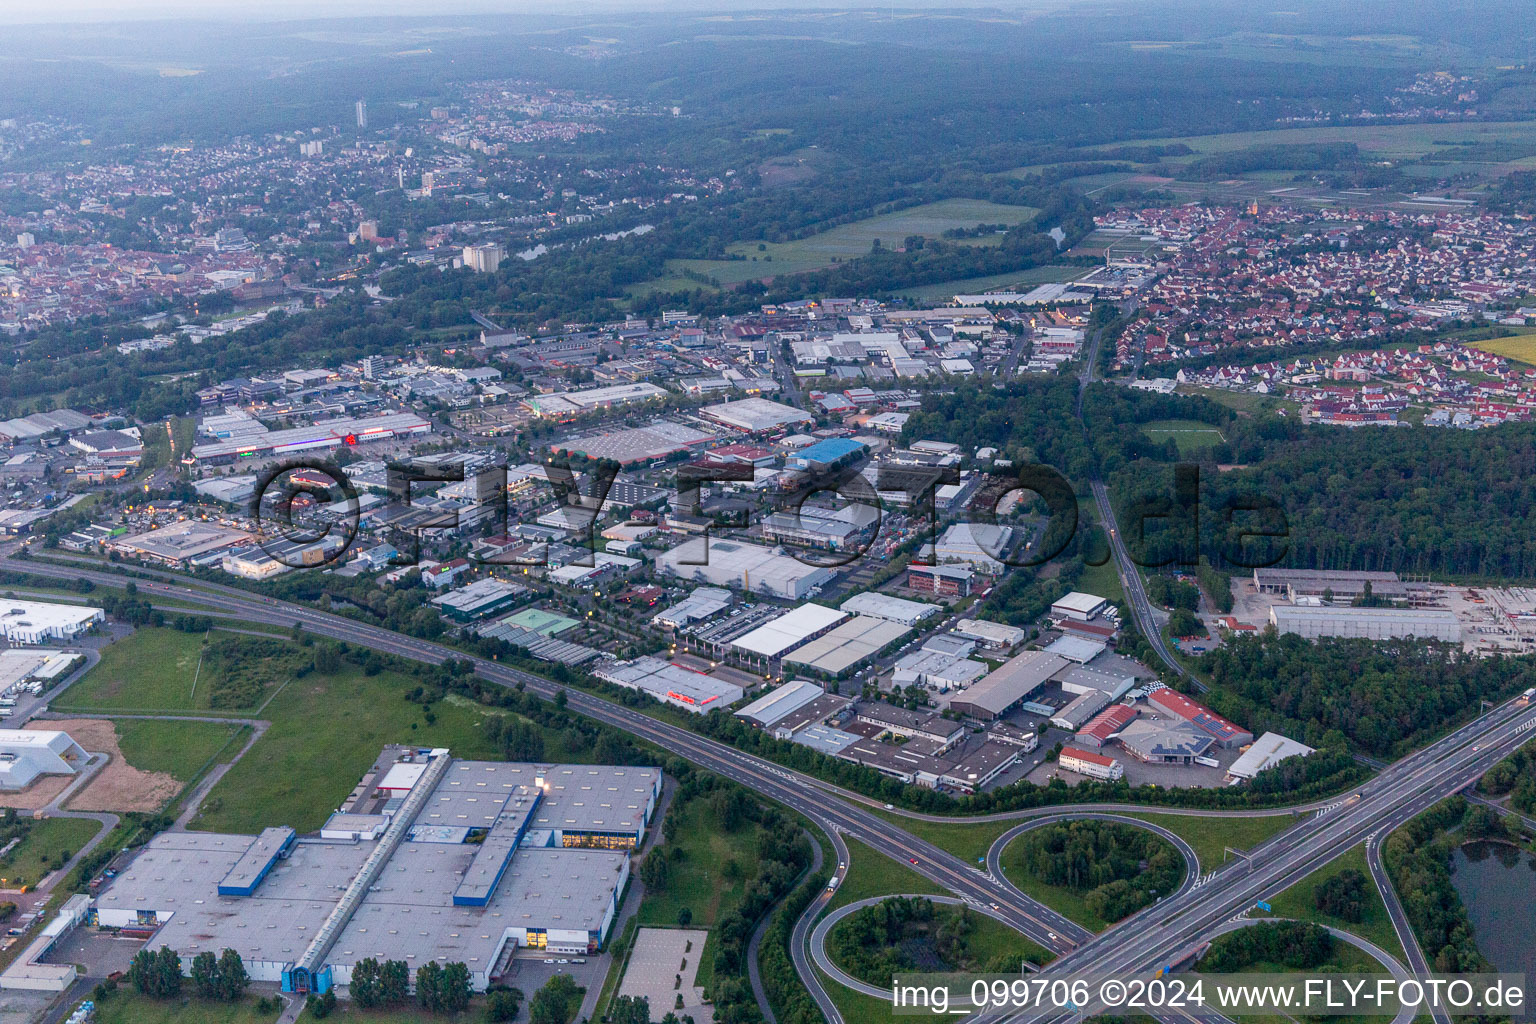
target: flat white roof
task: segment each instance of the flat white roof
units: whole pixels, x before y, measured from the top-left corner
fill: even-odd
[[[765,726],[771,725],[826,693],[821,686],[808,680],[796,680],[784,684],[768,692],[734,713],[738,717],[749,719]]]
[[[1087,615],[1092,612],[1106,602],[1105,598],[1087,593],[1074,591],[1069,593],[1053,603],[1052,608],[1074,611]]]
[[[806,643],[785,659],[791,663],[802,664],[835,675],[877,654],[887,646],[907,635],[912,629],[901,623],[870,616],[859,616],[840,624],[821,637]]]
[[[851,596],[840,605],[841,609],[854,614],[872,616],[909,625],[913,625],[941,612],[939,605],[904,599],[869,591]]]
[[[835,624],[848,617],[847,613],[815,604],[804,604],[766,623],[732,642],[732,645],[754,654],[769,657],[775,657],[802,643],[812,635]]]
[[[1229,774],[1238,778],[1252,778],[1262,771],[1290,757],[1308,755],[1314,752],[1312,748],[1275,732],[1266,732],[1249,747],[1228,769]]]

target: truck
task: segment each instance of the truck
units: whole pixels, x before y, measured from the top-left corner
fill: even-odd
[[[1521,707],[1530,706],[1536,698],[1536,688],[1530,688],[1523,692],[1517,700],[1517,705]]]

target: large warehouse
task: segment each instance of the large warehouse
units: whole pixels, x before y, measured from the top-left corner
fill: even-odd
[[[1273,605],[1270,614],[1271,622],[1281,633],[1295,633],[1306,638],[1336,637],[1378,639],[1413,637],[1454,642],[1461,642],[1461,626],[1454,613],[1442,610],[1288,605]]]
[[[594,675],[608,682],[649,693],[658,700],[701,714],[718,707],[725,707],[740,700],[745,693],[742,687],[655,657],[643,656],[628,662],[611,662],[594,670]]]
[[[414,752],[409,767],[421,767],[403,800],[383,803],[388,824],[381,838],[351,841],[297,838],[287,829],[271,829],[259,836],[171,832],[153,838],[95,900],[88,921],[98,926],[155,929],[147,948],[172,947],[182,958],[184,972],[198,953],[234,948],[255,981],[281,982],[284,990],[303,993],[347,984],[359,959],[404,959],[413,973],[428,961],[465,963],[478,992],[502,974],[516,946],[582,955],[599,949],[608,937],[629,872],[629,850],[641,840],[663,782],[659,769],[609,766],[550,766],[460,761],[436,750]]]
[[[93,624],[104,621],[103,609],[76,605],[0,599],[0,634],[10,643],[40,644],[53,640],[69,640],[88,630]]]
[[[738,655],[750,658],[774,659],[827,632],[848,617],[844,612],[814,604],[805,604],[772,619],[731,642]]]
[[[951,702],[951,707],[960,713],[984,720],[998,719],[1044,685],[1047,680],[1070,664],[1067,660],[1058,655],[1038,650],[1028,650],[1011,659],[968,688]]]
[[[842,622],[826,634],[799,647],[783,658],[787,664],[801,665],[835,678],[876,656],[883,650],[898,642],[910,632],[910,628],[897,622],[871,616],[861,615]]]
[[[318,421],[306,427],[246,434],[230,440],[221,440],[195,445],[191,449],[191,457],[198,462],[216,464],[247,458],[262,457],[354,445],[360,443],[421,435],[431,433],[431,423],[412,412],[400,412],[360,418],[341,418]]]
[[[789,600],[803,600],[815,589],[830,583],[836,576],[832,569],[810,565],[766,547],[743,542],[697,537],[656,557],[656,568],[682,578],[720,587],[731,587]]]
[[[814,422],[814,416],[795,407],[756,397],[751,397],[704,407],[698,411],[704,418],[751,433],[767,432],[793,425]]]

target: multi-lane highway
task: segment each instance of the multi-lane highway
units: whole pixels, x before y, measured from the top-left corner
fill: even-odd
[[[545,699],[563,691],[570,709],[611,725],[739,783],[804,815],[834,839],[841,865],[849,862],[842,835],[854,836],[882,855],[909,862],[913,869],[961,899],[981,907],[1058,956],[1046,973],[1148,973],[1169,955],[1207,934],[1266,894],[1276,893],[1373,835],[1390,830],[1436,802],[1474,782],[1487,768],[1536,734],[1536,709],[1506,704],[1389,767],[1359,789],[1359,798],[1331,805],[1251,851],[1249,858],[1212,873],[1198,888],[1186,883],[1179,891],[1110,930],[1093,937],[1060,914],[1023,895],[993,871],[982,872],[944,850],[910,834],[871,807],[802,774],[599,697],[493,661],[469,657],[479,677],[502,686],[522,685]],[[259,597],[232,587],[149,570],[134,580],[142,597],[195,602],[209,612],[288,627],[297,622],[310,632],[428,663],[467,656],[454,649],[311,608]],[[85,578],[102,585],[123,586],[128,579],[115,573],[36,560],[4,559],[0,564],[12,570],[65,579]],[[795,929],[796,964],[832,1024],[840,1020],[803,953],[811,926],[828,899],[822,894]],[[1027,812],[1041,817],[1083,814],[1083,807]]]

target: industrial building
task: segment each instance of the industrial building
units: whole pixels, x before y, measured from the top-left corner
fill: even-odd
[[[803,666],[836,678],[880,654],[883,650],[898,642],[911,631],[909,627],[886,619],[860,615],[840,623],[827,633],[800,646],[783,658],[785,663]]]
[[[804,505],[797,511],[774,512],[764,517],[760,526],[763,538],[770,541],[829,551],[846,551],[867,543],[879,525],[879,511],[871,506],[855,504],[833,511]]]
[[[91,628],[95,624],[105,620],[103,609],[84,606],[3,598],[0,602],[0,636],[10,643],[23,644],[41,644],[53,640],[70,640]]]
[[[984,720],[991,720],[1001,717],[1043,686],[1045,682],[1070,663],[1058,655],[1031,649],[1016,656],[967,689],[951,702],[951,707],[960,713]]]
[[[700,714],[718,707],[725,707],[738,701],[744,696],[744,688],[655,657],[643,656],[628,662],[616,662],[603,665],[592,671],[597,678],[628,688],[647,692],[660,701]]]
[[[1261,736],[1227,768],[1228,777],[1237,780],[1247,780],[1291,757],[1304,757],[1314,753],[1314,749],[1280,734],[1267,732]]]
[[[1095,618],[1107,610],[1109,606],[1107,599],[1094,595],[1074,591],[1057,600],[1051,607],[1051,617],[1059,619],[1069,619],[1085,623]]]
[[[733,641],[731,645],[739,656],[761,659],[779,658],[803,644],[828,632],[839,623],[848,618],[846,613],[820,605],[804,604],[775,617]]]
[[[530,396],[520,400],[523,407],[540,416],[564,418],[600,409],[663,397],[669,393],[665,389],[649,383],[635,382],[574,392]]]
[[[1258,568],[1253,572],[1253,583],[1258,593],[1279,594],[1293,601],[1301,597],[1322,597],[1329,593],[1337,600],[1348,601],[1364,595],[1366,584],[1370,584],[1373,596],[1397,600],[1407,598],[1406,588],[1395,572]]]
[[[1206,756],[1215,741],[1211,736],[1185,721],[1161,719],[1141,718],[1126,725],[1119,731],[1118,740],[1122,748],[1144,763],[1191,764]]]
[[[966,597],[971,594],[971,583],[974,573],[971,569],[955,566],[909,564],[907,569],[906,586],[913,590],[929,592],[942,596]]]
[[[924,648],[903,656],[896,661],[892,679],[894,685],[901,688],[911,685],[920,685],[942,692],[969,686],[988,673],[985,663]]]
[[[1113,704],[1103,710],[1078,731],[1074,741],[1080,746],[1096,750],[1101,748],[1117,737],[1121,731],[1137,718],[1140,712],[1137,708],[1124,704]]]
[[[404,959],[413,973],[428,961],[465,963],[474,989],[482,991],[501,975],[517,946],[587,955],[606,942],[629,874],[629,850],[640,841],[661,789],[661,772],[653,768],[536,765],[459,761],[436,749],[411,753],[414,780],[404,798],[384,803],[388,824],[378,839],[297,838],[290,829],[270,829],[257,836],[167,831],[151,840],[96,898],[87,919],[92,925],[152,932],[146,948],[170,947],[181,956],[184,973],[199,952],[235,948],[255,982],[281,982],[284,991],[303,993],[347,984],[360,959]],[[360,836],[378,834],[374,829],[341,829]]]
[[[230,549],[249,544],[253,538],[249,533],[198,520],[186,520],[140,534],[115,538],[105,545],[108,550],[129,557],[142,558],[172,566],[181,566],[203,557],[218,554]]]
[[[729,608],[735,602],[732,592],[724,588],[698,587],[683,600],[652,617],[652,623],[667,629],[677,630],[712,617]]]
[[[652,462],[693,450],[711,441],[713,436],[688,426],[666,420],[658,420],[646,427],[616,429],[549,444],[551,452],[564,451],[597,459],[610,459],[626,466]]]
[[[0,791],[13,792],[24,789],[39,777],[46,775],[74,775],[88,762],[89,754],[65,732],[60,731],[0,729]]]
[[[1107,647],[1104,643],[1072,635],[1062,635],[1043,648],[1051,653],[1058,654],[1067,659],[1081,665],[1086,664],[1105,651]]]
[[[978,571],[993,575],[1001,574],[1005,567],[1001,559],[1008,551],[1013,535],[1012,527],[998,525],[957,523],[948,527],[935,544],[933,561],[938,564],[964,564]]]
[[[798,408],[758,397],[751,397],[704,407],[698,411],[702,417],[749,433],[764,433],[795,425],[814,422],[814,416]]]
[[[941,612],[942,608],[937,605],[897,598],[874,591],[867,591],[848,598],[840,605],[840,609],[851,614],[872,616],[914,627]]]
[[[826,695],[825,691],[819,684],[806,680],[796,680],[786,683],[768,692],[734,713],[738,717],[750,722],[760,728],[770,728],[795,711]]]
[[[1063,748],[1058,757],[1058,763],[1062,769],[1075,772],[1093,778],[1108,781],[1116,781],[1124,777],[1123,766],[1115,759],[1089,751],[1068,746]]]
[[[849,438],[828,438],[797,452],[786,459],[786,468],[811,472],[826,472],[853,464],[869,450],[867,445],[860,441]]]
[[[1201,704],[1170,688],[1161,686],[1153,689],[1148,695],[1147,702],[1157,708],[1189,723],[1212,738],[1218,746],[1225,748],[1237,747],[1252,742],[1253,736],[1251,732],[1223,718]]]
[[[1273,605],[1270,610],[1270,621],[1279,632],[1296,634],[1311,639],[1326,637],[1363,638],[1375,640],[1410,637],[1458,643],[1462,640],[1461,626],[1455,614],[1446,610],[1386,608],[1314,605]]]
[[[954,631],[959,636],[976,641],[983,648],[995,650],[1007,650],[1023,642],[1028,634],[1024,629],[990,621],[967,618],[960,618],[955,622]]]
[[[656,568],[682,578],[720,587],[730,587],[788,600],[804,600],[815,590],[831,582],[837,574],[830,568],[810,565],[766,547],[732,540],[711,539],[706,536],[692,539],[656,557]]]
[[[483,579],[433,599],[429,602],[445,615],[459,622],[468,622],[477,620],[510,608],[531,592],[521,585],[494,579]]]
[[[431,432],[431,423],[410,411],[362,418],[341,418],[318,421],[310,426],[274,431],[250,432],[234,438],[193,445],[190,457],[203,464],[217,464],[243,459],[335,448],[368,442],[423,435]]]

